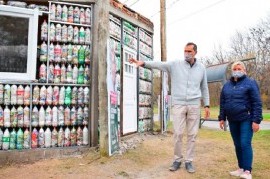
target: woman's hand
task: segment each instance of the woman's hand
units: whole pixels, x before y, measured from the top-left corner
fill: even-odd
[[[258,124],[254,122],[253,121],[252,126],[253,132],[255,132],[259,131],[259,127],[260,129],[259,125],[260,124]]]

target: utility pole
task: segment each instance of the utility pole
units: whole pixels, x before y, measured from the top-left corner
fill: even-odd
[[[167,61],[167,57],[166,42],[166,0],[160,0],[160,34],[161,52],[161,61]],[[165,72],[161,72],[160,91],[160,111],[159,109],[160,115],[160,124],[161,132],[163,132],[164,120],[164,102],[163,85],[163,79],[164,77],[163,73]]]

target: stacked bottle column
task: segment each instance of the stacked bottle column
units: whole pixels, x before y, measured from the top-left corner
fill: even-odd
[[[114,92],[115,91],[116,91],[118,95],[117,104],[118,122],[120,125],[120,106],[121,102],[120,98],[121,94],[121,20],[118,18],[110,14],[109,20],[110,40],[110,45],[109,43],[110,49],[110,55],[111,63],[114,67],[111,69],[113,70],[112,72],[115,76]]]
[[[30,122],[31,98],[31,89],[30,84],[13,84],[8,83],[4,84],[0,84],[0,150],[29,149],[31,144],[30,140],[31,126]]]
[[[153,117],[152,95],[152,90],[153,86],[152,81],[152,70],[143,67],[139,67],[139,130],[140,132],[149,131],[151,128],[152,124],[151,124]],[[153,59],[152,52],[153,54],[153,46],[152,44],[153,40],[151,35],[141,28],[139,31],[139,59],[143,61],[152,61]]]

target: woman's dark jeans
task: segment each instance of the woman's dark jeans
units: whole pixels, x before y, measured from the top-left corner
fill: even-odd
[[[244,171],[247,170],[251,172],[252,168],[253,156],[252,144],[251,143],[253,135],[252,124],[252,122],[250,121],[243,121],[239,122],[229,122],[229,124],[230,132],[234,142],[236,154],[238,161],[238,167],[244,169]]]

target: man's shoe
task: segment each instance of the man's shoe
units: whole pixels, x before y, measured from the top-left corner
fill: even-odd
[[[195,171],[194,166],[193,168],[192,162],[186,162],[185,165],[186,170],[190,173],[194,173]]]
[[[171,171],[175,171],[179,169],[181,164],[181,162],[174,161],[172,165],[170,166],[169,170]]]
[[[232,176],[240,177],[239,176],[244,173],[243,169],[238,169],[234,171],[231,171],[230,174]]]
[[[240,178],[247,179],[252,179],[252,175],[251,175],[250,171],[247,170],[241,174],[240,177]]]

